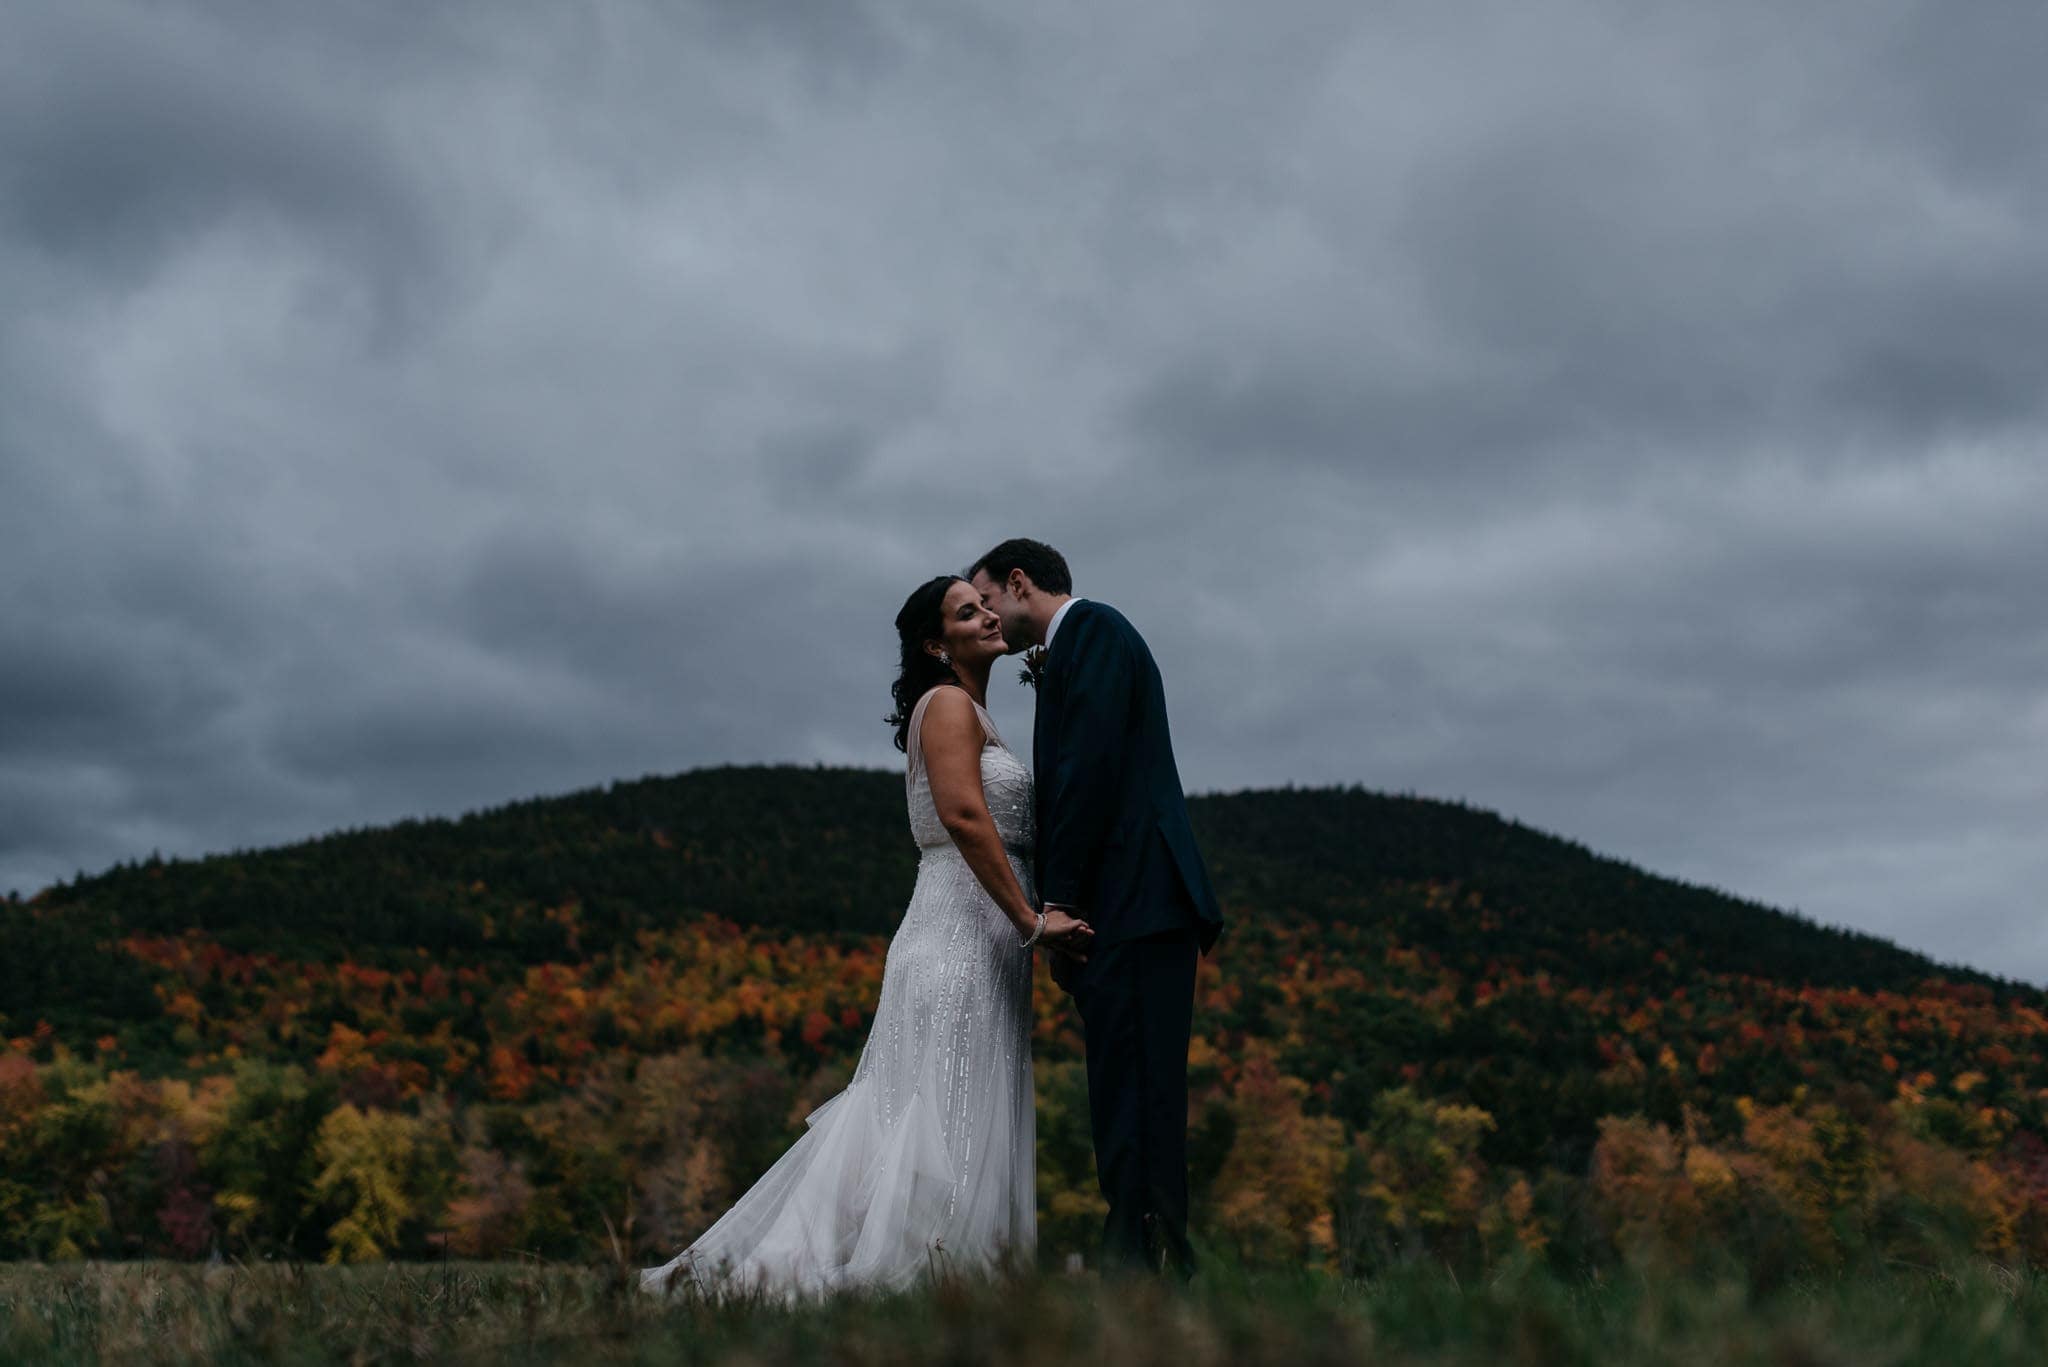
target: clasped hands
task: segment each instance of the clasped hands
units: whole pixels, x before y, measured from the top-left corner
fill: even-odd
[[[1044,924],[1039,939],[1057,952],[1080,962],[1086,962],[1087,948],[1094,933],[1092,927],[1078,916],[1079,908],[1061,904],[1048,902],[1043,905]]]

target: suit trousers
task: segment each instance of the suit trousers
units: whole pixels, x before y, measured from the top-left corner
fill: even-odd
[[[1083,1018],[1089,1100],[1099,1186],[1108,1205],[1101,1256],[1105,1265],[1171,1270],[1184,1278],[1193,1273],[1193,1253],[1187,1237],[1187,1063],[1199,946],[1193,927],[1093,948],[1073,992]]]

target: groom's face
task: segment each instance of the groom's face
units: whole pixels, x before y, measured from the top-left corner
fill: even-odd
[[[1030,615],[1022,595],[1013,591],[1007,584],[998,583],[985,568],[976,572],[970,581],[985,608],[998,617],[1009,653],[1018,653],[1032,644]]]

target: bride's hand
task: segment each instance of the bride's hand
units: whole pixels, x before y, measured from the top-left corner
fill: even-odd
[[[1094,932],[1087,922],[1074,916],[1066,909],[1048,904],[1045,908],[1045,921],[1040,940],[1078,959],[1085,960],[1087,946]]]

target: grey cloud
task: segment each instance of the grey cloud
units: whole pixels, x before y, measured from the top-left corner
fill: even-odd
[[[1877,40],[1843,11],[1717,10],[1711,22],[1672,24],[1698,51],[1672,53],[1665,29],[1587,23],[1602,7],[1558,7],[1550,23],[1525,12],[1453,50],[1396,27],[1385,51],[1328,92],[1358,127],[1344,134],[1335,115],[1283,130],[1265,150],[1265,164],[1299,169],[1262,193],[1268,209],[1240,227],[1240,240],[1284,234],[1298,249],[1261,294],[1195,292],[1186,310],[1197,319],[1133,388],[1128,415],[1136,434],[1178,453],[1350,463],[1393,478],[1442,462],[1489,471],[1565,443],[1581,469],[1606,450],[1636,460],[1686,446],[1730,447],[1762,436],[1815,442],[1915,440],[2007,430],[2038,418],[2048,360],[2048,265],[2035,232],[2044,178],[2040,154],[1962,169],[1949,158],[1954,133],[1899,114],[1939,96],[1970,112],[1992,144],[2040,121],[2048,105],[2036,82],[1991,80],[2043,30],[2038,14],[2007,28],[1910,11],[1910,26],[1943,28],[1938,54]],[[1722,65],[1685,67],[1688,54]]]
[[[1252,315],[1197,329],[1130,396],[1133,432],[1173,453],[1314,461],[1359,467],[1396,480],[1448,464],[1478,473],[1508,464],[1556,473],[1557,458],[1581,468],[1757,441],[1925,440],[2009,431],[2041,418],[2048,366],[2048,257],[2016,217],[1989,234],[1951,233],[1923,212],[1884,231],[1912,235],[1901,261],[1841,248],[1842,222],[1806,222],[1798,213],[1727,229],[1709,198],[1752,203],[1759,188],[1740,177],[1692,188],[1646,132],[1592,132],[1569,125],[1521,130],[1477,156],[1432,170],[1403,213],[1409,317],[1389,319],[1371,261],[1277,293]],[[1341,237],[1341,215],[1331,210],[1324,233]]]
[[[1870,427],[1920,439],[2001,431],[2040,420],[2048,397],[2048,253],[2038,252],[1998,261],[1990,268],[1972,262],[1947,280],[1917,282],[1917,288],[1882,307],[1862,337],[1854,339],[1832,376],[1825,376],[1819,391],[1849,412],[1868,415]]]
[[[831,83],[853,76],[872,78],[897,55],[897,47],[870,5],[854,0],[716,0],[700,6],[711,34],[780,56],[794,52],[819,77]]]
[[[2036,77],[2041,59],[2048,54],[2048,15],[2025,0],[1995,0],[1963,10],[1947,10],[1934,6],[1905,6],[1898,23],[1888,26],[1884,84],[1869,87],[1868,107],[1873,118],[1888,117],[1900,137],[1923,145],[1942,178],[1985,187],[1996,194],[2009,193],[2015,185],[2026,185],[2036,197],[2043,191],[2044,147],[2048,145],[2048,98]]]
[[[423,193],[378,125],[374,108],[349,108],[330,90],[289,86],[285,74],[243,67],[209,49],[195,30],[128,11],[118,23],[109,12],[90,6],[49,16],[34,9],[15,21],[31,31],[15,35],[0,98],[0,196],[19,240],[88,273],[133,281],[170,252],[239,215],[267,215],[307,238],[373,292],[381,327],[395,327],[443,273],[442,242]]]
[[[1166,671],[1184,775],[1195,789],[1340,781],[1468,798],[1656,868],[1898,937],[1943,956],[2048,979],[2037,898],[2048,751],[2043,617],[2048,266],[2033,230],[2048,202],[2039,83],[2017,81],[2046,24],[2031,6],[1959,14],[1929,5],[1526,6],[1116,5],[1080,11],[883,3],[525,6],[25,4],[0,20],[0,571],[0,886],[33,886],[153,848],[194,854],[725,760],[895,763],[884,726],[895,610],[912,585],[1018,533],[1048,537],[1146,632]],[[1028,734],[1030,696],[1001,670],[991,700],[1006,734]]]

